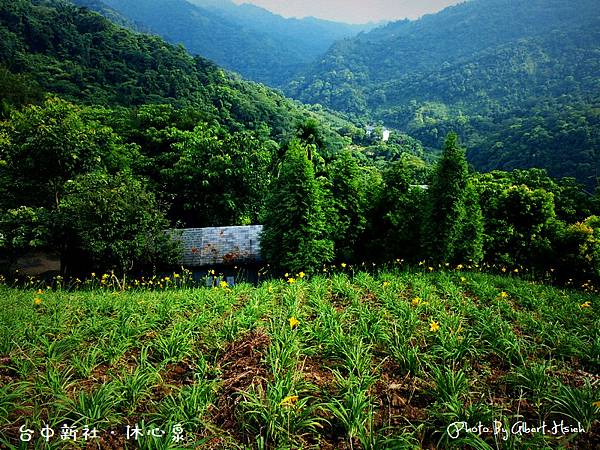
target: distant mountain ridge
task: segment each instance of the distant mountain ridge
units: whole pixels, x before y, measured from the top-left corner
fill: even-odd
[[[99,4],[103,4],[135,23],[141,24],[149,30],[176,44],[181,43],[191,52],[212,60],[223,67],[237,72],[249,79],[278,87],[285,85],[303,67],[325,52],[334,41],[351,36],[373,27],[365,25],[351,25],[311,18],[303,19],[287,19],[256,6],[247,4],[237,5],[228,0],[93,0]],[[104,14],[104,7],[91,7]],[[73,0],[81,5],[91,0]]]

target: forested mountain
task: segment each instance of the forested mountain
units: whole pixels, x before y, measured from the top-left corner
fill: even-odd
[[[469,158],[478,168],[546,167],[554,176],[575,176],[590,187],[594,187],[598,161],[596,153],[600,143],[598,131],[600,92],[600,11],[595,0],[577,0],[569,2],[554,0],[474,0],[413,21],[400,21],[335,44],[324,57],[290,85],[287,93],[305,102],[320,103],[342,111],[368,116],[405,131],[432,147],[437,147],[449,130],[458,130],[469,149]]]
[[[303,19],[286,19],[261,8],[249,4],[237,5],[229,1],[197,0],[94,0],[94,5],[88,0],[73,0],[79,4],[84,5],[103,13],[112,10],[116,11],[134,22],[176,44],[182,43],[190,52],[207,58],[226,68],[237,72],[249,79],[275,86],[283,86],[303,67],[325,52],[335,40],[353,35],[370,27],[344,24],[311,18]]]
[[[203,58],[190,56],[184,48],[167,44],[161,38],[132,32],[114,25],[96,13],[83,10],[67,2],[55,1],[0,0],[0,96],[3,102],[26,103],[33,99],[41,99],[43,92],[56,93],[69,100],[95,105],[114,106],[137,106],[150,103],[168,103],[178,107],[193,107],[195,116],[208,121],[213,120],[232,129],[256,129],[265,124],[271,128],[275,137],[291,131],[297,121],[304,119],[307,112],[291,101],[261,85],[244,81]]]

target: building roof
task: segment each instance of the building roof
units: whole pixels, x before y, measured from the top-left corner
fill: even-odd
[[[170,230],[171,234],[183,244],[183,256],[180,264],[189,267],[198,267],[218,265],[232,265],[256,263],[261,261],[260,248],[260,235],[263,229],[263,225],[253,225],[249,226],[241,226],[197,228]]]

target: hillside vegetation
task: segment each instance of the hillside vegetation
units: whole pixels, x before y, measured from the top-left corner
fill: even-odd
[[[194,114],[207,122],[214,121],[233,128],[257,128],[262,124],[267,124],[279,135],[292,128],[302,112],[293,102],[265,87],[244,81],[201,57],[192,57],[184,48],[170,45],[158,37],[132,32],[117,26],[95,13],[78,8],[66,2],[54,1],[1,0],[0,7],[1,34],[0,63],[3,67],[5,83],[0,84],[2,97],[9,97],[22,87],[16,83],[31,85],[39,99],[43,92],[56,93],[69,100],[102,106],[138,106],[144,104],[168,103],[178,107],[193,106]],[[9,74],[20,75],[15,82]]]
[[[4,448],[18,448],[19,425],[40,431],[47,424],[58,431],[49,446],[59,445],[58,429],[64,424],[98,429],[102,448],[122,448],[126,443],[126,426],[165,430],[162,439],[144,435],[134,444],[147,448],[334,448],[338,449],[419,448],[544,448],[561,445],[593,450],[600,442],[598,422],[600,410],[597,369],[600,356],[598,296],[528,283],[518,279],[447,270],[433,273],[394,271],[372,275],[347,268],[348,273],[307,279],[298,274],[295,282],[269,281],[260,285],[188,289],[185,275],[153,279],[155,289],[129,287],[120,292],[109,275],[89,281],[86,291],[62,291],[59,280],[53,289],[17,290],[0,285],[0,382],[0,441]],[[481,421],[487,432],[446,431],[452,423],[465,421],[476,429]],[[547,423],[546,431],[516,433],[525,420],[529,429]],[[551,434],[555,421],[584,431],[561,430]],[[507,430],[494,436],[491,427],[496,420]],[[177,424],[183,429],[183,441],[172,441]],[[31,443],[45,445],[38,431]],[[72,448],[82,448],[87,444],[80,440]]]
[[[455,6],[416,21],[400,21],[337,43],[303,75],[290,84],[288,94],[305,102],[320,103],[341,111],[368,116],[404,131],[431,147],[437,147],[450,130],[458,131],[470,150],[469,159],[480,170],[545,167],[552,176],[573,176],[591,188],[595,188],[598,165],[598,128],[600,19],[596,3],[590,0],[550,1],[475,0]]]

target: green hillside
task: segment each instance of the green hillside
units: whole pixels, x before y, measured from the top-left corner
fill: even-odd
[[[75,449],[98,443],[103,448],[153,448],[260,449],[264,448],[409,449],[433,448],[464,449],[573,447],[591,450],[599,445],[600,392],[597,380],[600,347],[598,298],[596,294],[556,289],[511,278],[453,271],[428,273],[394,270],[373,275],[348,269],[348,273],[295,281],[268,281],[255,288],[248,285],[194,289],[187,286],[186,274],[138,281],[121,292],[110,275],[92,279],[84,290],[42,289],[19,290],[0,285],[0,445],[6,449],[19,448],[19,425],[40,431],[46,424],[57,431],[49,445],[64,445],[58,434],[64,424],[98,429],[98,438],[68,443]],[[161,437],[143,436],[127,441],[126,432],[135,428],[163,430]],[[38,432],[29,444],[47,446]],[[463,420],[477,432],[457,429]],[[517,432],[526,420],[529,432]]]
[[[202,0],[102,0],[103,3],[136,23],[141,23],[146,28],[175,44],[182,43],[190,52],[212,60],[223,67],[237,72],[246,78],[273,86],[283,86],[293,78],[299,70],[327,50],[335,40],[351,36],[369,27],[350,25],[314,19],[286,19],[261,8],[251,5],[237,5],[230,1],[218,2]],[[87,0],[74,0],[80,4],[88,4]],[[100,12],[105,9],[96,7]]]
[[[58,94],[63,98],[89,104],[111,106],[138,106],[144,104],[168,103],[178,107],[193,106],[195,114],[204,117],[206,121],[215,120],[228,126],[240,128],[256,128],[262,123],[266,123],[279,135],[290,129],[294,121],[303,114],[293,102],[262,86],[244,81],[202,58],[190,56],[184,48],[170,45],[158,37],[133,33],[117,26],[95,13],[80,9],[66,2],[49,1],[1,0],[0,5],[0,31],[1,37],[0,64],[11,73],[26,77],[42,91]],[[2,91],[2,97],[8,97],[15,89],[8,80]]]
[[[288,94],[305,102],[320,103],[339,110],[367,116],[404,131],[421,140],[427,147],[438,147],[449,130],[459,131],[470,150],[469,158],[479,169],[545,167],[553,176],[575,176],[593,189],[598,165],[598,135],[588,130],[596,129],[599,92],[600,17],[595,2],[587,0],[569,2],[549,1],[476,0],[455,6],[416,21],[397,22],[334,45],[322,60],[289,86]],[[543,136],[539,141],[531,134]],[[557,129],[553,125],[565,122]]]

